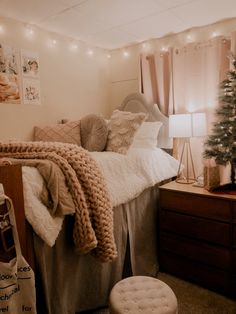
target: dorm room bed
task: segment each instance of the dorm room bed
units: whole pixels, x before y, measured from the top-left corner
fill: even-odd
[[[106,226],[103,230],[102,220],[88,212],[99,228],[95,232],[97,237],[99,231],[106,232],[108,239],[98,238],[98,248],[85,250],[87,243],[92,244],[93,236],[87,238],[86,246],[79,243],[75,251],[75,215],[71,215],[69,208],[68,215],[50,220],[53,214],[49,213],[39,214],[31,214],[30,222],[33,227],[34,266],[35,270],[38,313],[59,314],[70,314],[107,305],[109,293],[115,283],[128,275],[139,275],[156,276],[158,270],[157,233],[158,184],[175,176],[177,172],[178,162],[160,148],[151,149],[133,148],[125,155],[109,152],[94,152],[89,154],[96,162],[104,177],[111,198],[112,212],[113,217],[106,217],[109,207],[109,203],[104,217],[103,204],[101,200],[96,200],[101,208],[101,215],[104,219]],[[158,146],[167,149],[171,147],[171,143],[168,137],[168,118],[162,115],[156,106],[147,103],[141,94],[133,94],[128,96],[120,106],[120,110],[131,112],[147,112],[149,121],[161,121],[163,125],[158,136]],[[25,203],[25,208],[31,206],[33,211],[37,207],[30,197],[35,197],[37,205],[41,206],[39,199],[37,200],[38,192],[34,190],[29,197],[29,191],[33,182],[43,181],[36,168],[24,164],[24,159],[21,163],[22,168]],[[14,164],[14,158],[19,158],[19,154],[14,155],[19,147],[12,142],[7,144],[0,143],[0,157],[10,157],[10,161]],[[77,230],[82,238],[84,230],[81,231],[81,221],[79,221]],[[48,224],[48,228],[45,235],[42,229]],[[36,225],[36,221],[42,224],[41,229]],[[77,214],[77,219],[85,216]],[[85,176],[85,180],[94,180]],[[78,246],[81,250],[78,255]],[[27,148],[24,152],[30,152]],[[144,181],[140,185],[138,181]],[[99,179],[96,184],[100,185]],[[37,190],[36,185],[32,188]],[[19,228],[21,223],[17,223]],[[114,234],[114,244],[112,238]]]

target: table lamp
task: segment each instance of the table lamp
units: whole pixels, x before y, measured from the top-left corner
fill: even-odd
[[[169,137],[176,138],[184,138],[184,141],[181,154],[176,180],[179,183],[190,184],[195,182],[196,178],[192,154],[190,142],[190,138],[197,136],[202,136],[206,135],[206,117],[205,113],[188,113],[186,114],[175,114],[169,116]],[[186,171],[186,176],[182,176],[183,167]],[[183,160],[184,156],[186,163],[184,168],[183,166]],[[192,172],[192,176],[190,176],[190,171]]]

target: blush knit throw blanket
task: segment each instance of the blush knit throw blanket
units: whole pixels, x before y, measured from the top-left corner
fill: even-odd
[[[66,179],[75,207],[75,216],[73,232],[73,237],[76,249],[79,254],[85,254],[91,251],[100,261],[105,262],[113,261],[116,258],[117,254],[113,231],[113,210],[104,178],[94,159],[90,156],[88,152],[81,147],[73,144],[68,144],[56,142],[8,142],[6,143],[0,142],[0,157],[8,157],[22,159],[46,159],[55,162],[61,169]]]

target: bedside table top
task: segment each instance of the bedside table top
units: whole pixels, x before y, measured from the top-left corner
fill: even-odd
[[[179,192],[183,192],[193,194],[198,194],[198,195],[214,197],[218,198],[231,199],[236,201],[236,193],[235,195],[223,193],[221,192],[210,192],[205,189],[201,187],[195,187],[191,185],[193,184],[184,184],[178,183],[174,181],[169,182],[169,183],[159,186],[160,190],[167,190]]]

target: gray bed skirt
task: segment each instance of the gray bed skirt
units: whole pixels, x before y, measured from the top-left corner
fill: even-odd
[[[36,261],[36,277],[37,305],[39,314],[75,314],[75,312],[91,309],[107,305],[110,291],[114,284],[123,278],[126,274],[139,275],[156,276],[158,271],[157,250],[157,226],[158,190],[157,186],[146,190],[136,198],[127,203],[114,208],[114,230],[116,242],[118,250],[118,257],[113,263],[101,263],[90,254],[81,256],[75,253],[72,239],[73,217],[66,217],[63,228],[53,248],[48,247],[37,235],[34,235],[34,242]]]

